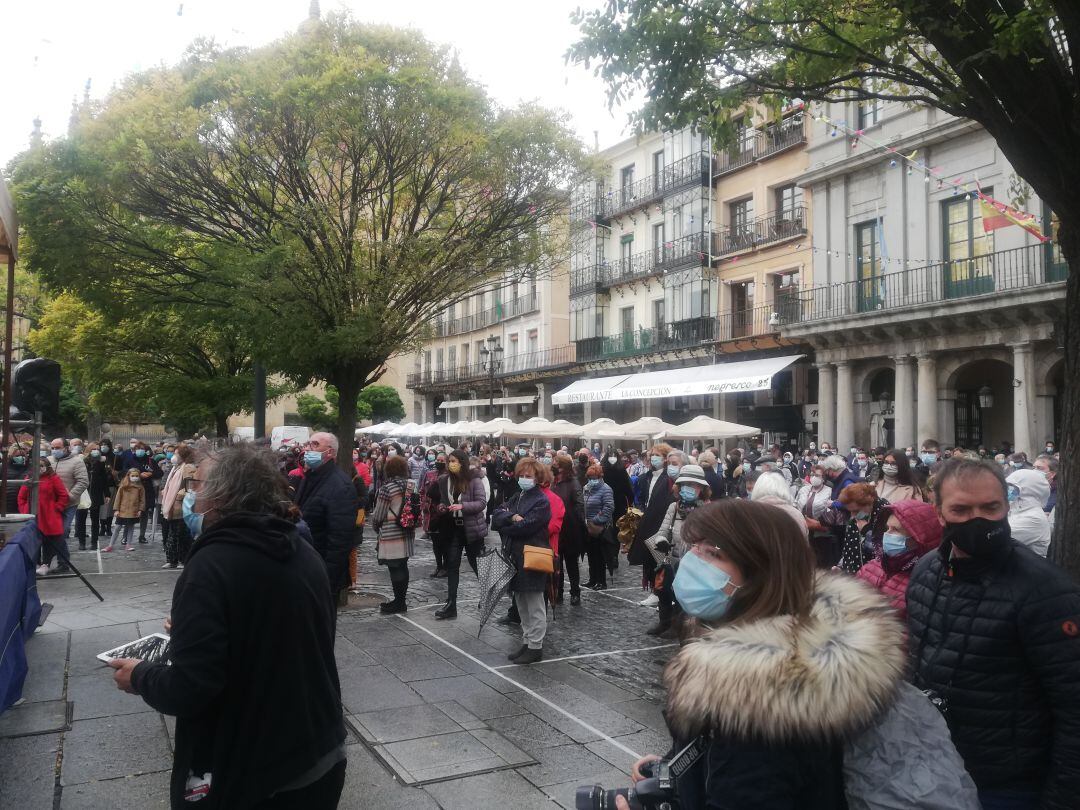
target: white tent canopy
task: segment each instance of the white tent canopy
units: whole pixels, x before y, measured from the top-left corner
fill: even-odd
[[[581,426],[562,420],[550,421],[541,417],[533,417],[520,424],[504,427],[503,435],[528,438],[542,438],[577,437],[581,435]]]
[[[414,422],[408,422],[393,429],[386,431],[386,435],[396,437],[403,437],[413,435],[412,431],[416,430],[419,426]]]
[[[475,431],[477,435],[497,437],[502,435],[505,429],[514,425],[513,420],[505,417],[498,417],[486,422],[482,421],[474,422]]]
[[[720,420],[704,415],[700,415],[681,425],[671,427],[661,433],[653,435],[656,439],[732,438],[757,435],[761,432],[758,428]]]
[[[656,435],[675,428],[675,426],[656,417],[643,417],[639,419],[624,425],[618,426],[613,430],[607,430],[599,431],[596,435],[600,438],[651,438]]]
[[[357,436],[362,435],[373,435],[378,434],[389,435],[390,431],[400,429],[399,425],[390,421],[385,421],[381,423],[358,429],[355,432]]]
[[[552,403],[558,405],[581,403],[709,395],[770,389],[774,375],[804,355],[788,356],[673,369],[579,380],[552,395]]]
[[[452,408],[473,407],[481,407],[491,405],[509,405],[530,404],[536,401],[537,395],[523,395],[525,396],[496,397],[492,400],[491,398],[479,399],[445,401],[437,406],[437,410],[443,410]]]
[[[622,428],[615,420],[605,417],[601,417],[585,425],[581,429],[581,435],[588,438],[599,437],[602,432],[618,432]]]

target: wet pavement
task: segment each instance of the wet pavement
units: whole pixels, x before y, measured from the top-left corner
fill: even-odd
[[[374,539],[370,534],[361,548],[360,591],[339,614],[336,653],[349,734],[347,774],[342,808],[573,807],[575,787],[593,782],[614,788],[628,784],[628,769],[637,754],[665,752],[671,743],[662,719],[661,671],[676,646],[644,635],[656,610],[638,605],[637,569],[620,568],[608,592],[584,592],[580,607],[565,603],[550,612],[543,662],[525,668],[508,663],[506,653],[520,647],[520,632],[489,622],[477,637],[477,585],[464,560],[456,621],[437,621],[432,613],[445,599],[445,580],[428,578],[434,567],[430,542],[417,540],[406,614],[381,617],[375,604],[391,595],[387,572],[374,561]],[[109,806],[124,808],[166,807],[173,720],[152,710],[137,697],[116,691],[109,670],[94,657],[102,651],[161,629],[178,571],[159,569],[165,558],[159,540],[128,553],[74,552],[73,559],[107,600],[99,603],[77,578],[47,578],[39,583],[40,596],[54,608],[27,648],[31,666],[22,704],[0,716],[0,807],[39,810]]]

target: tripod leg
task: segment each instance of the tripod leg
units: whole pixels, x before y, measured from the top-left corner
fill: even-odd
[[[85,577],[73,563],[68,559],[67,564],[72,570],[82,581],[87,587],[101,602],[105,601],[103,597]]]

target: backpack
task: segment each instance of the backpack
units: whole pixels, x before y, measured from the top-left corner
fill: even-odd
[[[402,498],[401,512],[395,517],[396,526],[406,530],[414,529],[419,522],[421,511],[420,495],[415,490],[415,483],[410,479],[406,486],[406,490]]]
[[[894,810],[900,808],[915,810],[978,810],[980,806],[976,789],[952,740],[946,721],[923,693],[908,683],[902,682],[893,702],[872,725],[850,739],[845,745],[843,766],[846,798],[849,810]]]

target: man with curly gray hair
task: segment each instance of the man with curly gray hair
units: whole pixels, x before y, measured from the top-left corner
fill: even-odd
[[[177,717],[170,795],[172,808],[207,796],[215,807],[256,807],[272,799],[275,807],[336,808],[346,773],[345,731],[334,651],[335,616],[324,562],[287,517],[293,507],[272,453],[245,443],[207,456],[189,481],[182,507],[184,522],[195,537],[188,561],[175,586],[171,616],[170,664],[118,658],[110,662],[118,688],[141,696],[154,710]]]

